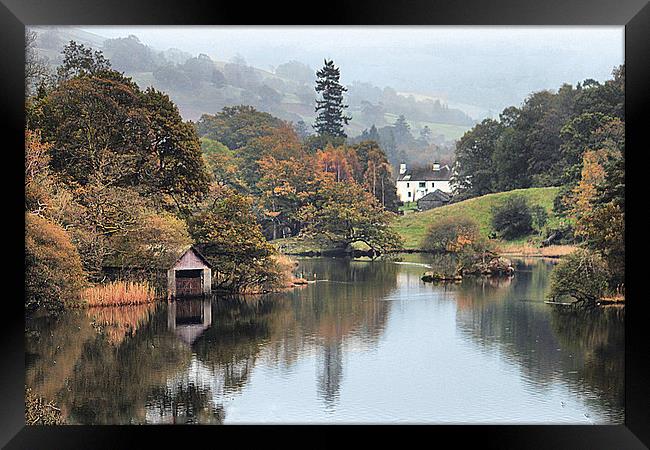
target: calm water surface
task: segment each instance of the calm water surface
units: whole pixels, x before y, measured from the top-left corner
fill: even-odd
[[[469,280],[449,285],[424,284],[420,279],[428,259],[420,255],[405,255],[402,262],[314,258],[300,260],[298,272],[314,282],[286,293],[248,299],[218,298],[137,307],[105,308],[67,312],[57,319],[39,318],[27,323],[27,386],[58,403],[69,423],[96,424],[165,423],[558,423],[623,423],[624,361],[624,309],[610,308],[587,312],[560,312],[543,303],[553,263],[540,260],[518,260],[516,277],[505,280]]]

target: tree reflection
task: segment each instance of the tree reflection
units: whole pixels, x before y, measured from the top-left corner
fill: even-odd
[[[344,373],[343,356],[348,346],[372,346],[377,344],[388,318],[391,302],[382,301],[396,286],[397,266],[367,261],[314,259],[301,261],[301,269],[308,279],[321,281],[286,293],[244,298],[218,296],[193,302],[150,305],[134,309],[68,311],[58,320],[31,321],[32,331],[27,340],[28,374],[26,383],[60,404],[68,423],[92,424],[167,423],[221,423],[225,419],[224,398],[240,392],[247,383],[258,359],[284,369],[290,367],[303,355],[319,354],[318,394],[329,408],[336,404]]]
[[[551,322],[561,345],[580,357],[584,364],[579,373],[582,380],[592,389],[596,389],[606,402],[609,407],[621,410],[624,408],[624,318],[625,312],[624,308],[614,306],[600,309],[565,311],[556,310],[552,311]]]
[[[614,419],[621,420],[623,407],[624,371],[623,312],[614,312],[609,308],[604,310],[561,312],[543,303],[548,287],[549,263],[537,260],[520,263],[516,276],[508,283],[490,283],[483,280],[465,281],[457,289],[457,321],[459,329],[477,343],[489,349],[497,347],[507,358],[515,362],[524,372],[524,380],[534,383],[537,389],[548,389],[558,381],[569,386],[573,391],[583,393],[587,390],[599,392],[598,400],[605,410],[611,411]]]

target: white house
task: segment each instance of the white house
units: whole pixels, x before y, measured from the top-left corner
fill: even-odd
[[[436,162],[432,165],[427,167],[408,169],[404,163],[400,164],[400,170],[396,181],[397,193],[400,200],[404,202],[413,202],[418,200],[431,192],[439,190],[448,194],[451,194],[450,180],[451,176],[451,168],[447,165],[442,166]]]

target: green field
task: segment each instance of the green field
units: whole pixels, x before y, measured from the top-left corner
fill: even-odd
[[[486,237],[493,231],[491,225],[491,208],[510,196],[519,194],[526,197],[530,205],[541,205],[546,209],[549,215],[549,225],[556,220],[552,210],[554,199],[560,189],[556,187],[547,188],[536,188],[522,189],[486,195],[430,210],[397,217],[393,224],[393,228],[403,239],[405,249],[419,249],[428,227],[440,217],[468,217],[473,219],[479,224],[481,232]],[[524,237],[517,240],[517,242],[523,242],[528,238]]]
[[[440,123],[423,121],[406,120],[412,129],[419,130],[425,126],[429,127],[433,136],[444,135],[447,140],[457,140],[461,138],[466,131],[470,130],[471,126]],[[399,116],[397,114],[389,113],[385,113],[384,116],[387,123],[392,124],[396,121]]]

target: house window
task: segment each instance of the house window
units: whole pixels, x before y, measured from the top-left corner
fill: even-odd
[[[431,187],[434,187],[434,182],[431,182]]]
[[[420,188],[424,188],[426,186],[426,182],[419,182],[419,186]]]
[[[409,188],[410,187],[410,183],[406,183],[406,187]]]
[[[408,192],[408,198],[411,198],[412,194],[411,192]]]

